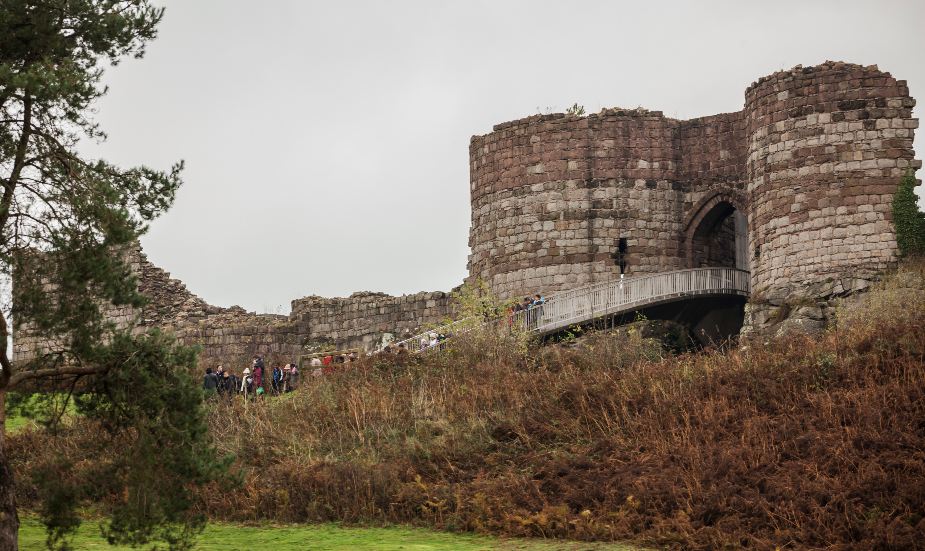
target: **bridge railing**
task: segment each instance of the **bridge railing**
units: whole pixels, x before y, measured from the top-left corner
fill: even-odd
[[[733,268],[699,268],[637,276],[596,283],[550,295],[543,304],[493,320],[481,320],[466,318],[392,344],[392,349],[403,343],[409,352],[439,350],[448,346],[449,340],[444,340],[433,346],[422,347],[420,343],[423,336],[434,333],[451,336],[487,326],[532,332],[545,333],[601,316],[630,311],[649,305],[686,296],[692,297],[705,294],[735,294],[745,296],[750,295],[750,272]]]
[[[702,294],[737,294],[746,296],[750,294],[750,272],[733,268],[701,268],[653,274],[597,283],[551,295],[544,304],[517,314],[516,321],[523,329],[544,333],[600,316],[633,310],[643,306],[687,295],[694,296]]]

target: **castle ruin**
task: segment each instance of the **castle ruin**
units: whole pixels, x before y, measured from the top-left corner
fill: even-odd
[[[897,251],[890,206],[897,183],[907,169],[922,167],[911,148],[917,121],[906,83],[873,66],[828,62],[814,67],[797,67],[762,78],[747,88],[742,111],[683,121],[667,118],[659,111],[610,109],[584,117],[565,114],[538,115],[497,125],[490,134],[472,137],[469,148],[472,221],[470,232],[469,283],[481,278],[498,298],[551,293],[617,277],[707,266],[736,267],[751,271],[752,289],[784,299],[809,287],[821,297],[862,287],[857,283],[896,263]],[[139,334],[157,326],[173,331],[186,344],[201,344],[206,363],[255,353],[288,357],[326,345],[372,349],[444,320],[454,309],[449,294],[440,292],[394,297],[378,293],[357,293],[348,298],[326,299],[312,296],[294,300],[290,316],[257,315],[236,307],[221,308],[208,305],[134,249],[129,256],[142,292],[154,299],[142,312],[112,309],[110,315]],[[24,330],[15,336],[16,361],[28,359],[48,345]]]

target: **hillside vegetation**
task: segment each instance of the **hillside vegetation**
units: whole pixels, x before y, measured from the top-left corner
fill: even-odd
[[[200,507],[210,518],[237,522],[372,521],[419,524],[502,535],[601,541],[627,541],[680,549],[925,549],[925,302],[893,291],[921,274],[921,262],[889,278],[862,299],[854,299],[836,327],[819,336],[796,335],[671,357],[652,342],[598,332],[574,348],[512,345],[505,339],[488,336],[460,339],[456,350],[440,355],[367,358],[321,380],[306,380],[298,392],[257,402],[215,406],[209,416],[212,435],[222,450],[238,455],[244,486],[229,492],[212,485],[200,493]],[[29,477],[41,467],[57,469],[58,476],[75,476],[81,460],[94,461],[94,428],[75,421],[64,425],[55,438],[26,428],[10,438],[10,452],[20,477],[20,501],[37,507],[40,499]],[[74,463],[54,464],[51,450],[66,451]],[[102,505],[124,499],[122,495],[108,495]]]

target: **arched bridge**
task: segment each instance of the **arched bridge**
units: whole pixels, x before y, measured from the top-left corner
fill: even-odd
[[[617,315],[657,305],[697,298],[732,296],[750,297],[750,272],[733,268],[698,268],[631,277],[596,283],[550,295],[542,305],[504,318],[504,324],[516,326],[539,335],[546,335],[560,331],[570,326],[580,325],[600,317]],[[421,339],[432,333],[452,334],[490,325],[497,325],[498,320],[479,325],[467,319],[434,329],[392,345],[393,349],[401,342],[410,351],[430,350],[446,346],[450,341],[442,341],[435,346],[421,347]]]

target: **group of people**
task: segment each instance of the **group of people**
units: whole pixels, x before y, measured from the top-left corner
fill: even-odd
[[[543,316],[543,306],[546,302],[539,294],[535,294],[533,299],[526,297],[520,302],[516,303],[510,308],[508,322],[512,327],[521,312],[525,312],[523,318],[528,329],[532,329],[536,328],[538,320]]]
[[[309,365],[313,368],[311,373],[313,377],[320,377],[325,374],[332,372],[342,364],[355,361],[357,357],[355,353],[351,352],[352,353],[311,358]]]
[[[266,369],[264,361],[261,357],[254,355],[251,368],[245,368],[240,379],[232,371],[224,369],[222,365],[218,365],[214,373],[211,367],[206,369],[206,373],[203,377],[203,387],[210,396],[217,398],[224,398],[229,402],[233,396],[240,394],[247,398],[255,399],[262,394],[268,393],[276,395],[290,392],[298,387],[299,375],[298,366],[294,363],[288,363],[282,367],[279,361],[275,363],[271,374],[265,374]]]

